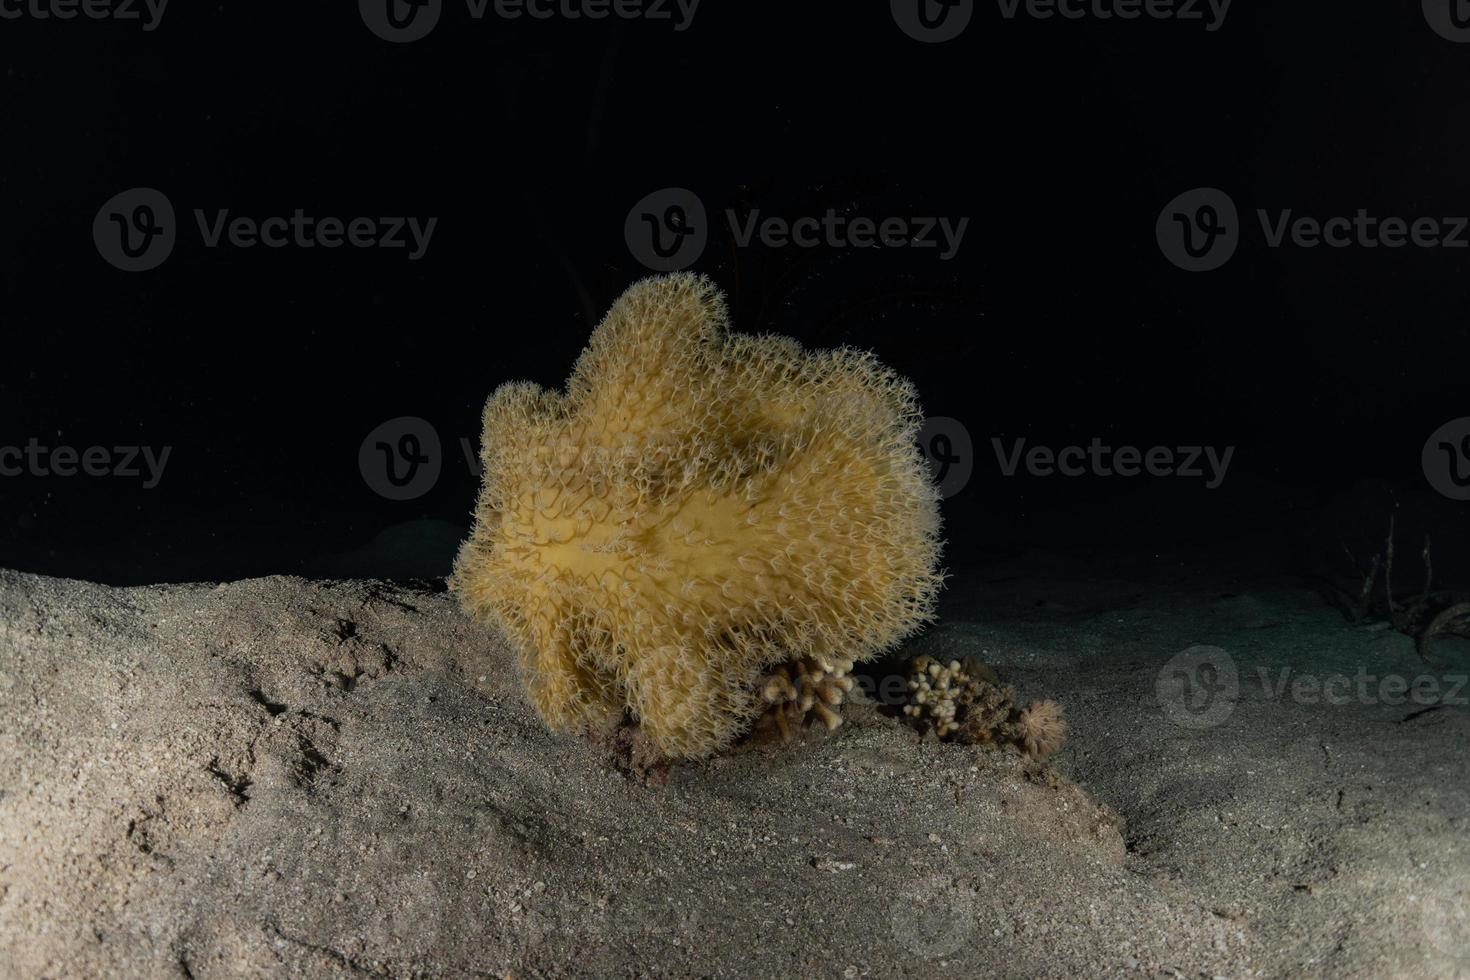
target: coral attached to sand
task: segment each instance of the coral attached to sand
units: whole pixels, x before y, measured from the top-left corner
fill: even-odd
[[[761,711],[755,726],[756,735],[777,734],[782,741],[789,741],[794,728],[804,727],[812,721],[819,721],[830,731],[841,725],[842,718],[838,710],[855,683],[849,675],[854,663],[850,659],[834,660],[800,657],[794,661],[781,664],[758,682]]]
[[[1016,718],[1005,726],[1005,733],[1028,755],[1043,759],[1059,750],[1066,735],[1066,725],[1061,707],[1057,702],[1049,700],[1033,700],[1017,714]]]
[[[910,703],[904,706],[904,713],[920,731],[932,731],[940,738],[971,744],[1012,744],[1029,756],[1041,759],[1058,751],[1065,737],[1066,727],[1061,707],[1054,701],[1034,700],[1019,710],[1014,707],[1015,693],[1011,685],[1001,685],[993,669],[973,658],[951,660],[947,666],[926,655],[912,660],[909,679]]]
[[[724,301],[709,279],[683,274],[640,281],[622,296],[597,328],[562,394],[522,382],[500,386],[485,407],[482,452],[484,480],[472,535],[461,548],[453,576],[467,612],[498,625],[517,647],[532,701],[551,728],[586,731],[629,709],[652,744],[671,757],[703,757],[727,745],[769,707],[791,702],[770,685],[773,667],[848,664],[872,658],[928,620],[940,583],[937,495],[915,441],[921,418],[913,387],[863,351],[806,351],[788,337],[729,334]],[[803,713],[828,704],[819,685]]]

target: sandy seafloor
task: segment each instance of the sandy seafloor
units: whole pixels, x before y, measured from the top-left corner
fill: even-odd
[[[1015,755],[923,740],[869,704],[850,705],[838,732],[677,768],[663,789],[634,784],[578,739],[547,733],[522,695],[509,651],[432,586],[287,578],[121,589],[0,571],[0,973],[7,976],[978,977],[1470,977],[1470,690],[1453,690],[1470,665],[1465,646],[1449,643],[1436,670],[1394,631],[1348,623],[1305,582],[1262,584],[1226,576],[1149,581],[1033,551],[951,580],[938,623],[909,647],[945,657],[978,654],[1029,697],[1057,698],[1071,721],[1069,744],[1048,766]],[[1398,694],[1392,678],[1418,679],[1420,695]]]

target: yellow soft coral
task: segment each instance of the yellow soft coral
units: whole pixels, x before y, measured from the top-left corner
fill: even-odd
[[[498,625],[518,649],[531,699],[554,730],[587,730],[628,708],[656,747],[671,757],[703,757],[729,744],[764,707],[756,683],[774,665],[802,657],[833,661],[868,660],[928,620],[940,582],[937,496],[914,440],[921,418],[913,387],[863,351],[807,351],[789,337],[730,334],[723,297],[707,278],[683,274],[642,280],[624,293],[594,332],[562,394],[522,382],[503,385],[488,399],[483,418],[483,483],[474,530],[457,557],[454,579],[467,612]]]

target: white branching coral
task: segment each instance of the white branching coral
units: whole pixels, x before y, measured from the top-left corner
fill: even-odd
[[[966,665],[955,659],[945,665],[927,656],[921,656],[912,663],[908,685],[911,703],[903,710],[922,730],[932,730],[941,738],[953,735],[966,725],[972,729],[973,741],[983,741],[981,734],[994,726],[981,727],[976,723],[999,716],[997,724],[1008,716],[1013,693],[1009,687],[999,688],[992,673],[986,676],[988,669],[978,664]]]
[[[911,662],[909,684],[910,700],[902,712],[921,731],[934,733],[938,738],[970,744],[1012,744],[1029,756],[1041,759],[1059,750],[1067,730],[1060,705],[1053,701],[1034,700],[1018,711],[1015,707],[1015,690],[1009,685],[1001,685],[993,670],[972,657],[943,664],[929,656],[919,656]]]

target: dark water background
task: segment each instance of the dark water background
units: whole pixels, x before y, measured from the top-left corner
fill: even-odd
[[[952,567],[1037,547],[1165,573],[1218,563],[1270,572],[1331,567],[1348,539],[1361,554],[1397,505],[1408,540],[1435,533],[1444,574],[1453,574],[1470,504],[1438,493],[1421,457],[1431,432],[1465,415],[1470,247],[1271,247],[1258,215],[1436,218],[1447,235],[1470,209],[1463,102],[1470,85],[1470,45],[1439,37],[1419,6],[1235,3],[1215,31],[1202,21],[1005,18],[996,4],[980,4],[960,38],[927,45],[904,34],[886,4],[770,5],[703,2],[684,31],[667,21],[474,18],[451,2],[429,37],[400,45],[376,37],[351,5],[178,5],[149,32],[133,21],[0,19],[0,447],[168,447],[162,477],[60,475],[31,465],[0,479],[0,566],[125,584],[274,574],[407,576],[442,573],[471,511],[476,482],[461,440],[475,440],[483,398],[506,379],[561,384],[599,314],[644,268],[623,230],[634,203],[664,187],[691,189],[710,215],[709,242],[693,266],[727,289],[738,328],[785,332],[812,346],[868,347],[918,385],[927,412],[957,420],[973,441],[970,482],[945,503]],[[428,249],[205,247],[193,210],[262,219],[301,210],[313,216],[438,218]],[[959,249],[738,246],[724,214],[820,218],[830,209],[847,216],[970,219]],[[1234,447],[1226,479],[1002,475],[991,440],[1035,446]],[[177,244],[157,269],[127,273],[103,261],[92,228],[106,201],[137,186],[161,190],[177,211]],[[1201,186],[1222,189],[1239,210],[1237,251],[1216,271],[1188,273],[1169,261],[1155,224],[1175,196]],[[441,441],[439,477],[409,500],[387,499],[358,464],[368,433],[401,416],[424,419]]]

